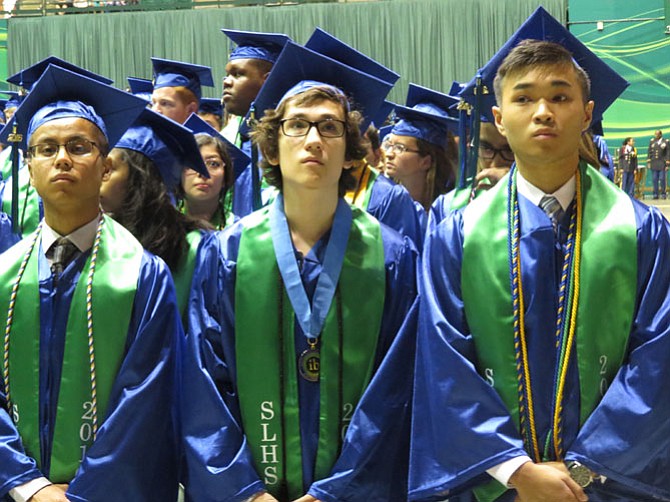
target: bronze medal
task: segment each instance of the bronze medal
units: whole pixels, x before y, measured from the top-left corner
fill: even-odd
[[[301,377],[310,382],[319,382],[320,366],[320,352],[317,347],[318,339],[310,339],[309,342],[310,347],[301,353],[298,360],[298,367]]]

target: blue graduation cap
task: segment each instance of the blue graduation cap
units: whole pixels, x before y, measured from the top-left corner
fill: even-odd
[[[11,83],[20,87],[31,90],[33,86],[50,65],[55,65],[70,71],[76,73],[105,84],[112,84],[113,80],[89,71],[55,56],[50,56],[22,70],[7,78],[7,82]]]
[[[145,108],[137,119],[116,144],[114,147],[128,149],[141,153],[150,159],[157,167],[167,187],[172,190],[179,184],[183,168],[190,168],[208,178],[209,174],[205,165],[194,137],[190,130],[167,117]]]
[[[211,68],[206,66],[164,59],[153,57],[151,58],[154,74],[154,89],[166,87],[177,87],[182,86],[187,88],[193,92],[199,100],[201,97],[201,86],[206,86],[213,87],[214,85]]]
[[[319,53],[338,61],[367,74],[394,85],[400,77],[400,75],[384,66],[320,28],[316,28],[310,38],[305,45],[305,47]]]
[[[15,108],[19,106],[27,94],[23,94],[19,92],[13,91],[0,91],[1,94],[5,94],[10,98],[6,100],[5,108]]]
[[[591,79],[591,94],[589,98],[594,100],[593,121],[601,120],[604,112],[630,84],[590,50],[542,7],[538,7],[534,12],[479,72],[484,88],[484,105],[481,111],[489,120],[493,121],[492,113],[489,105],[496,102],[493,93],[493,82],[499,67],[504,59],[514,47],[524,40],[529,39],[553,42],[561,45],[569,51],[579,66],[584,69]],[[477,86],[476,77],[466,85],[461,94],[469,103],[473,103]]]
[[[449,109],[457,100],[451,96],[414,84],[410,84],[407,99],[407,106],[396,106],[395,113],[401,119],[393,126],[392,134],[419,138],[437,146],[446,147],[447,135],[448,130],[456,131],[459,122],[450,115]]]
[[[287,35],[278,33],[266,33],[234,30],[222,28],[221,31],[233,42],[238,46],[230,53],[229,60],[242,59],[258,59],[267,61],[274,63],[284,47],[291,39]]]
[[[84,118],[96,124],[107,138],[111,148],[146,106],[145,101],[130,94],[85,76],[50,64],[17,109],[12,119],[0,132],[0,142],[7,144],[8,137],[12,132],[13,124],[17,124],[17,133],[24,135],[19,146],[25,149],[31,134],[39,127],[47,122],[60,118],[71,117]]]
[[[223,115],[223,105],[220,98],[201,98],[199,106],[199,112],[210,113],[222,117]]]
[[[392,86],[391,84],[316,52],[289,41],[278,59],[251,107],[247,119],[254,114],[256,119],[260,119],[266,110],[276,108],[284,98],[297,94],[318,83],[334,86],[343,92],[351,100],[353,108],[361,112],[364,118],[360,130],[365,130],[370,121],[368,117],[379,109]],[[248,120],[244,120],[240,127],[242,134],[248,130]],[[298,85],[311,80],[312,84]]]
[[[234,180],[244,171],[251,161],[250,157],[228,140],[201,118],[195,114],[191,115],[184,125],[194,134],[205,134],[219,139],[223,141],[230,156],[233,164]]]
[[[396,105],[390,101],[384,100],[379,108],[372,117],[371,123],[376,127],[379,128],[385,124],[394,109]]]
[[[142,78],[134,77],[127,77],[128,86],[132,94],[145,100],[151,102],[151,97],[153,90],[153,84],[152,80]]]

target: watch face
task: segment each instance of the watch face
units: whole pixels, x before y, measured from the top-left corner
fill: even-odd
[[[586,466],[579,464],[572,466],[569,470],[570,476],[579,486],[583,488],[587,486],[591,483],[592,479],[592,473]]]

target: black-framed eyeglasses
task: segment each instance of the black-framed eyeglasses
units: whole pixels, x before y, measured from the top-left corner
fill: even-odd
[[[85,157],[91,155],[94,149],[99,147],[96,143],[83,138],[74,138],[63,144],[59,144],[50,142],[41,143],[30,146],[28,149],[32,157],[36,158],[47,159],[55,157],[59,152],[61,147],[65,147],[66,151],[70,156],[77,157]]]
[[[307,135],[312,127],[316,127],[317,130],[322,137],[333,138],[341,137],[345,134],[346,123],[341,120],[329,118],[317,121],[311,121],[301,118],[288,118],[280,121],[281,130],[285,136],[294,137],[302,137]]]
[[[392,151],[397,156],[399,156],[406,152],[416,153],[420,153],[419,150],[411,149],[404,145],[400,143],[392,143],[386,140],[381,143],[381,149],[386,153]]]
[[[480,143],[479,148],[479,157],[486,160],[492,160],[496,155],[500,155],[503,160],[513,162],[515,159],[513,151],[509,147],[505,147],[501,149],[494,148],[493,146],[486,143]]]

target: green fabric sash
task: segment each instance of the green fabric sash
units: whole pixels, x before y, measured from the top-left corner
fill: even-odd
[[[458,188],[454,189],[452,196],[451,205],[451,210],[453,211],[464,207],[468,205],[471,193],[472,187],[468,185],[464,188]]]
[[[200,230],[193,230],[186,235],[188,246],[187,254],[183,257],[179,266],[173,273],[173,278],[175,286],[179,311],[183,317],[184,316],[189,296],[198,248],[202,237]]]
[[[634,312],[637,281],[637,242],[634,209],[628,196],[586,164],[581,164],[582,180],[583,214],[580,277],[580,292],[576,325],[576,353],[580,383],[580,424],[585,421],[598,404],[624,359]],[[464,241],[461,285],[466,316],[475,344],[478,358],[477,369],[484,378],[493,377],[493,385],[506,405],[518,427],[519,421],[518,385],[514,346],[513,320],[508,249],[508,182],[506,177],[492,189],[490,196],[479,199],[464,210]],[[506,490],[495,481],[477,493],[478,500],[494,500]],[[526,291],[527,304],[533,291]],[[523,276],[531,272],[524,268]]]
[[[99,425],[105,417],[111,390],[123,357],[143,251],[141,245],[126,229],[105,215],[93,283],[92,304],[97,386],[97,416]],[[76,286],[68,318],[62,371],[51,455],[51,467],[48,476],[53,483],[70,483],[87,448],[93,443],[91,388],[87,328],[87,313],[86,286],[91,255],[89,255]],[[38,272],[39,250],[33,249],[17,293],[9,350],[10,389],[13,417],[27,454],[41,464],[43,445],[40,440],[39,395],[40,305]],[[8,265],[0,275],[0,312],[7,312],[11,288],[16,280],[19,267],[33,237],[15,245],[6,256]]]
[[[299,413],[298,378],[294,340],[295,316],[288,298],[281,284],[272,242],[267,208],[248,217],[240,242],[235,291],[236,356],[237,378],[243,426],[257,469],[270,493],[277,497],[286,497],[286,489],[291,500],[304,495],[303,485]],[[385,280],[384,251],[379,224],[360,209],[352,207],[353,221],[338,288],[339,292],[328,313],[321,339],[319,444],[316,458],[315,479],[322,479],[328,475],[339,453],[339,447],[352,413],[371,377],[384,306]],[[338,326],[338,308],[342,313],[342,340]],[[276,333],[282,319],[281,333]]]

